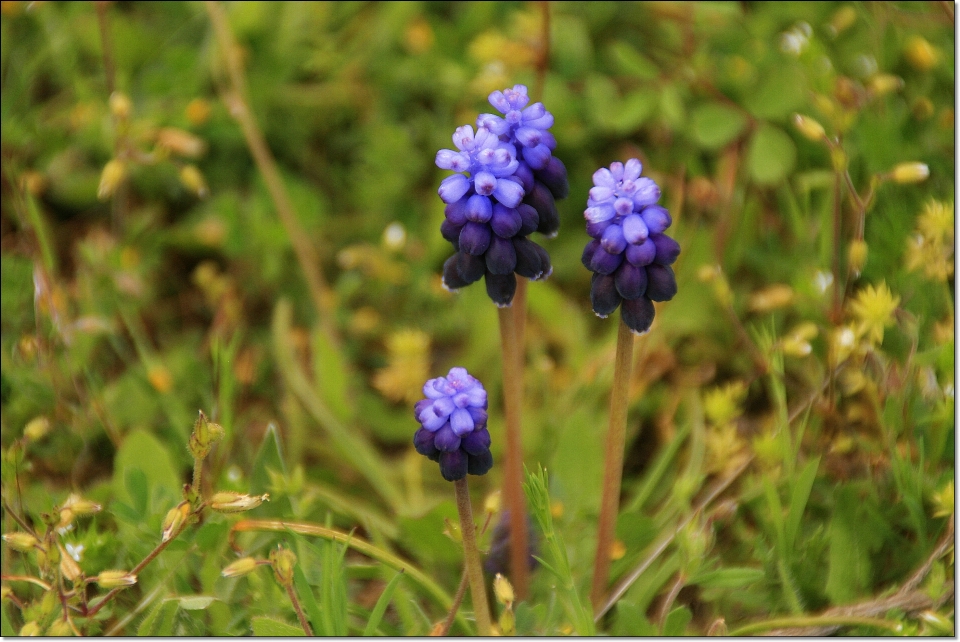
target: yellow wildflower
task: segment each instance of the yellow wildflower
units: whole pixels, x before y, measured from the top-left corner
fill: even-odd
[[[419,330],[408,329],[395,332],[387,338],[388,365],[375,374],[373,380],[374,387],[390,400],[398,402],[405,401],[412,404],[421,398],[423,382],[429,377],[430,353],[430,336]]]
[[[893,314],[900,302],[900,298],[893,295],[884,282],[877,287],[870,285],[860,291],[850,305],[851,312],[858,322],[857,329],[857,334],[866,338],[877,345],[882,342],[885,327],[893,324]]]

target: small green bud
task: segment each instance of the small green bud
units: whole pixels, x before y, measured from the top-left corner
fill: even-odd
[[[73,631],[69,622],[61,618],[57,618],[48,628],[45,635],[52,637],[66,637],[73,636]]]
[[[930,176],[929,168],[926,164],[917,162],[909,162],[899,164],[893,168],[890,174],[891,179],[896,183],[905,184],[918,183],[923,181]]]
[[[265,501],[269,501],[269,494],[265,494],[257,496],[226,491],[218,491],[210,499],[209,506],[212,510],[223,513],[235,513],[250,510],[260,505]]]
[[[189,502],[184,501],[168,511],[162,523],[162,541],[166,542],[181,528],[191,509]]]
[[[28,422],[24,429],[23,435],[26,440],[32,442],[39,441],[49,433],[51,425],[48,418],[42,416],[35,418]]]
[[[850,270],[854,275],[859,276],[867,259],[868,251],[868,247],[865,241],[860,238],[851,242],[848,253],[848,261]]]
[[[25,624],[19,631],[19,636],[24,637],[33,637],[42,635],[42,631],[38,623],[34,621],[30,621]]]
[[[101,572],[96,579],[97,584],[102,588],[109,589],[132,586],[137,583],[137,576],[127,571],[121,570],[107,570]]]
[[[291,550],[280,547],[276,550],[271,552],[269,559],[274,571],[277,582],[284,586],[289,586],[293,581],[294,568],[297,561],[296,555]]]
[[[516,622],[515,615],[511,607],[506,606],[498,619],[498,624],[501,636],[513,636],[516,632]]]
[[[508,579],[501,574],[497,573],[494,580],[493,585],[495,596],[498,602],[509,607],[514,602],[515,598],[514,589]]]
[[[85,499],[76,494],[71,494],[63,504],[60,510],[67,509],[72,511],[74,515],[79,517],[91,515],[99,512],[103,509],[101,505]]]
[[[58,545],[60,556],[59,566],[61,573],[64,577],[72,582],[75,582],[83,576],[83,572],[77,562]]]
[[[109,105],[111,114],[119,120],[125,120],[130,117],[132,110],[132,104],[130,98],[125,94],[119,91],[114,91],[109,98]]]
[[[253,571],[260,564],[254,557],[244,557],[230,564],[222,570],[222,576],[227,578],[240,577]]]
[[[201,460],[205,458],[209,453],[213,445],[220,441],[224,434],[224,430],[219,424],[213,423],[208,421],[204,413],[200,411],[189,440],[189,449],[191,453],[196,459]]]
[[[826,135],[823,126],[817,121],[810,117],[796,113],[793,118],[795,127],[803,136],[812,141],[820,141],[824,139]]]
[[[904,85],[903,79],[897,76],[890,74],[879,74],[870,79],[868,84],[868,88],[873,95],[878,96],[882,96],[900,90]]]
[[[39,543],[36,537],[26,532],[13,532],[2,535],[2,538],[12,549],[24,552],[31,551]]]
[[[115,192],[124,179],[127,172],[125,163],[117,159],[111,159],[105,166],[102,172],[97,194],[99,200],[108,200]]]

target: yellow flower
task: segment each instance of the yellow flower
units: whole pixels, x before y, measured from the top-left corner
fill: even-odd
[[[884,282],[877,287],[870,285],[860,291],[850,305],[851,312],[858,322],[857,333],[874,343],[878,344],[882,342],[885,327],[893,324],[892,316],[899,304],[901,298],[893,295]]]
[[[388,365],[376,373],[373,379],[373,386],[390,400],[398,402],[405,401],[412,404],[421,398],[423,382],[429,377],[430,353],[430,336],[419,330],[407,329],[393,333],[387,338]]]
[[[908,240],[906,259],[906,268],[911,271],[922,269],[925,277],[944,283],[954,273],[954,203],[931,200],[926,205],[918,218],[915,232]]]
[[[746,395],[746,387],[743,382],[738,381],[714,388],[704,394],[704,407],[706,415],[714,425],[724,425],[743,413],[739,407]]]

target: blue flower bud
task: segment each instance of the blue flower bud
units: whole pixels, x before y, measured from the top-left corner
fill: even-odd
[[[481,256],[486,252],[490,244],[492,235],[489,225],[472,221],[468,221],[462,229],[459,240],[459,245],[462,252],[476,256]]]
[[[417,452],[439,463],[442,476],[449,481],[461,479],[467,474],[484,474],[491,468],[493,461],[489,450],[490,436],[486,428],[487,414],[487,394],[481,383],[463,368],[455,367],[450,370],[447,376],[429,380],[424,384],[423,391],[427,398],[415,403],[414,414],[422,427],[415,432],[413,443]]]
[[[512,240],[505,239],[498,236],[493,236],[488,250],[485,255],[487,269],[490,274],[497,275],[505,275],[512,274],[515,269],[517,261],[517,257]]]
[[[639,333],[648,331],[656,312],[651,301],[666,301],[675,296],[677,289],[675,275],[669,265],[675,262],[680,252],[680,244],[663,233],[672,223],[669,211],[655,203],[660,199],[660,189],[653,180],[641,176],[642,165],[636,158],[624,164],[617,162],[595,171],[584,215],[587,233],[594,239],[586,244],[581,261],[594,275],[591,286],[591,301],[594,311],[604,318],[621,305],[621,318],[630,329]]]
[[[496,275],[488,272],[485,276],[485,282],[487,294],[498,307],[509,307],[511,303],[516,290],[516,279],[513,273],[506,275]]]

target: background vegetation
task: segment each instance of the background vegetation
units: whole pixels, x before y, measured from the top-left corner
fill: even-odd
[[[85,599],[95,602],[106,590],[82,582],[106,569],[131,569],[156,547],[194,464],[186,443],[199,408],[226,430],[204,469],[204,489],[270,495],[270,500],[240,518],[293,520],[353,533],[433,581],[434,590],[379,559],[308,534],[230,531],[238,517],[208,512],[174,541],[95,617],[70,616],[77,632],[216,635],[296,632],[297,617],[282,588],[264,568],[235,579],[220,574],[241,553],[265,560],[280,542],[298,555],[297,586],[317,633],[424,635],[445,617],[462,569],[452,494],[433,464],[412,451],[413,407],[425,379],[464,365],[490,390],[494,458],[503,461],[497,314],[479,284],[455,295],[442,290],[438,273],[451,248],[438,232],[443,216],[434,157],[459,125],[473,122],[491,90],[526,83],[556,117],[557,151],[571,178],[559,236],[545,242],[555,269],[549,281],[530,284],[525,351],[524,459],[549,471],[550,511],[582,600],[589,590],[616,325],[591,313],[582,213],[595,169],[636,156],[661,186],[683,251],[676,266],[679,295],[659,308],[653,330],[636,344],[623,498],[611,577],[623,590],[596,628],[610,634],[750,632],[813,624],[853,633],[953,634],[954,310],[955,41],[952,3],[363,3],[231,3],[224,5],[248,90],[237,94],[208,12],[201,3],[2,3],[2,448],[3,532],[48,533],[78,565]],[[51,551],[14,552],[8,538],[3,551],[2,633],[64,631],[60,597],[78,576]],[[519,634],[561,634],[575,630],[561,582],[542,568],[534,576],[530,601],[515,606]],[[286,216],[241,127],[246,112],[260,129],[290,200]],[[471,481],[478,514],[503,474],[498,468]],[[71,492],[104,507],[95,515],[63,514]],[[812,140],[794,126],[796,112],[821,123],[829,139]]]

